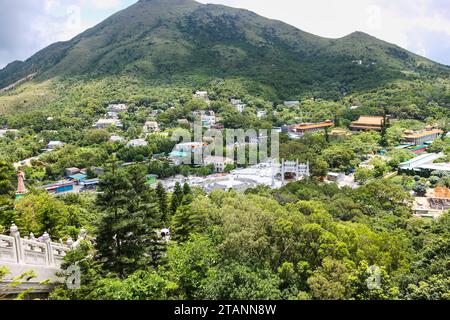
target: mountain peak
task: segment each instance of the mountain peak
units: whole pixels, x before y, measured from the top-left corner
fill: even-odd
[[[177,4],[190,3],[197,2],[193,0],[139,0],[138,3],[146,3],[163,4]]]
[[[149,5],[158,5],[166,7],[184,5],[199,5],[201,4],[193,0],[140,0],[136,3],[138,4]]]
[[[319,81],[324,87],[333,86],[339,96],[341,88],[376,87],[383,81],[389,81],[402,76],[405,70],[416,72],[419,65],[436,66],[432,62],[359,31],[340,39],[327,39],[309,34],[287,24],[265,18],[246,10],[211,4],[205,5],[193,0],[141,0],[69,41],[54,44],[42,50],[23,63],[14,63],[0,71],[0,89],[36,72],[39,79],[73,75],[97,76],[126,75],[170,81],[174,78],[189,78],[196,74],[212,78],[241,77],[275,87],[279,91],[308,91]],[[355,70],[356,74],[348,74],[348,69],[356,58],[380,62],[369,68]]]

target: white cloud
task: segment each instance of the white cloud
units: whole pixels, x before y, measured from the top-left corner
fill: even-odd
[[[106,9],[117,8],[121,6],[122,2],[121,0],[83,0],[81,1],[80,1],[82,6],[83,5],[90,6],[99,9]]]

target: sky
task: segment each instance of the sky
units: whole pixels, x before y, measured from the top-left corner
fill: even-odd
[[[398,45],[413,52],[444,64],[450,65],[450,0],[283,0],[199,0],[199,2],[221,4],[250,10],[266,17],[283,21],[300,29],[323,37],[336,38],[342,37],[356,31],[362,31],[381,39]],[[68,40],[90,27],[94,26],[115,12],[133,4],[137,0],[0,0],[0,68],[15,60],[25,60],[41,49],[57,41]]]

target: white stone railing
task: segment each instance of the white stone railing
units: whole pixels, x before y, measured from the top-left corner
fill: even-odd
[[[10,229],[10,236],[4,235],[0,235],[0,265],[2,263],[37,266],[56,268],[60,268],[62,262],[67,253],[78,245],[86,236],[86,232],[82,229],[76,242],[69,238],[66,244],[52,242],[49,235],[46,231],[41,238],[37,239],[31,233],[29,238],[21,238],[20,233],[16,225],[14,223]]]

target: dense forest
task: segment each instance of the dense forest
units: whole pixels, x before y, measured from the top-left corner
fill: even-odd
[[[87,240],[74,251],[70,252],[63,267],[68,267],[76,262],[82,271],[82,287],[75,290],[69,290],[63,285],[55,289],[51,295],[51,299],[448,299],[450,287],[448,270],[450,225],[448,213],[436,221],[412,217],[410,207],[411,197],[403,187],[390,181],[375,180],[355,190],[319,183],[313,180],[292,183],[278,190],[259,187],[242,194],[231,191],[215,191],[207,196],[202,190],[177,185],[172,194],[166,193],[163,187],[151,188],[145,184],[145,170],[139,166],[116,171],[112,162],[111,170],[103,176],[100,188],[102,193],[96,198],[86,195],[67,195],[57,199],[43,193],[34,193],[16,203],[15,209],[10,208],[9,221],[13,218],[22,230],[49,231],[56,237],[75,236],[81,226],[88,227],[89,233],[96,235],[95,245]],[[367,288],[368,266],[378,266],[381,271],[382,286],[375,291]],[[162,226],[171,227],[174,239],[168,243],[158,241],[156,231]],[[8,187],[6,180],[7,166],[1,164],[2,191]],[[8,206],[7,196],[2,195],[2,209]]]
[[[74,265],[81,267],[81,288],[74,289],[59,283],[50,294],[49,299],[125,299],[274,299],[278,300],[335,299],[365,300],[374,299],[450,299],[450,217],[447,211],[435,220],[413,216],[412,204],[415,196],[423,196],[430,187],[450,188],[450,174],[439,169],[423,175],[399,170],[399,164],[417,156],[408,149],[398,149],[406,130],[419,131],[431,126],[442,131],[426,151],[443,154],[437,162],[450,162],[450,69],[358,31],[341,39],[323,39],[247,11],[212,5],[203,5],[190,0],[143,0],[69,41],[54,44],[24,62],[15,62],[0,71],[0,89],[36,72],[37,76],[0,93],[0,178],[0,234],[7,234],[13,221],[23,235],[48,233],[55,240],[75,239],[84,228],[89,236],[65,257],[62,272]],[[171,138],[181,131],[191,135],[190,125],[196,120],[193,111],[214,111],[220,126],[232,129],[269,129],[301,123],[332,121],[340,135],[328,130],[292,139],[286,134],[280,134],[280,158],[311,163],[310,177],[290,183],[276,190],[262,185],[239,193],[233,189],[208,193],[199,188],[179,183],[170,191],[161,184],[148,185],[147,175],[156,175],[160,181],[177,176],[206,177],[215,171],[209,166],[174,165],[167,159],[177,142]],[[86,168],[86,177],[99,179],[98,191],[53,196],[41,186],[66,179],[66,168]],[[388,118],[381,131],[351,132],[351,122],[368,115]],[[126,104],[129,108],[117,115],[122,127],[93,128],[93,124],[107,113],[110,104]],[[357,188],[341,187],[324,179],[330,171],[354,176]],[[23,170],[28,194],[16,200],[17,170]],[[382,281],[376,289],[366,285],[375,267]],[[149,119],[158,123],[160,132],[144,133],[143,126]],[[44,151],[50,141],[62,141],[64,145],[50,152]],[[208,102],[193,96],[198,89],[208,91]],[[165,242],[159,233],[164,228],[170,229],[171,239]],[[147,145],[135,147],[126,143],[140,137]],[[240,99],[246,108],[239,112],[230,99]],[[295,106],[285,106],[284,100],[299,100]],[[0,266],[0,280],[9,272]],[[229,164],[224,173],[237,167]]]

